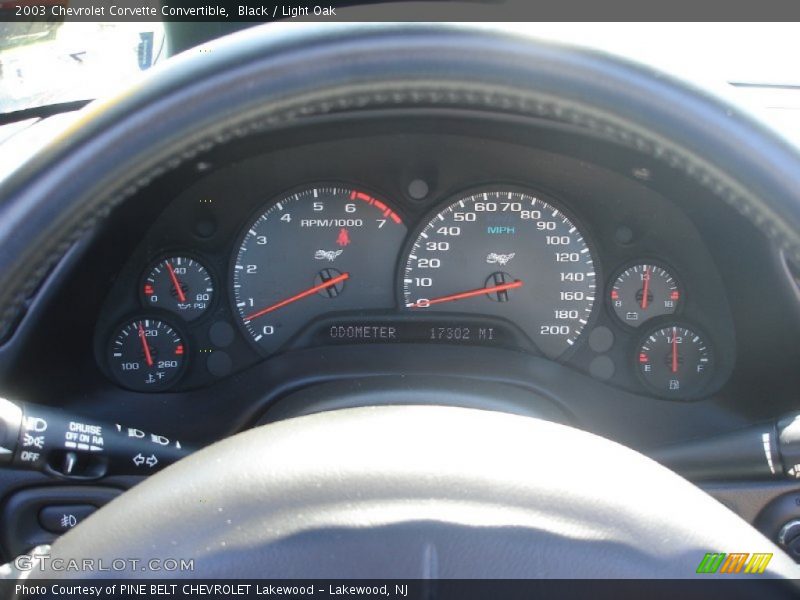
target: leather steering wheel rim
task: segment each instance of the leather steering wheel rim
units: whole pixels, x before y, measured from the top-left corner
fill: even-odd
[[[797,577],[798,567],[761,534],[701,490],[643,455],[598,436],[548,421],[489,411],[443,406],[378,406],[336,410],[280,421],[233,436],[184,459],[119,497],[53,544],[51,559],[134,557],[141,560],[194,557],[194,571],[165,573],[168,577],[341,579],[346,578],[690,578],[710,548],[740,548],[773,554],[766,577]],[[142,573],[130,568],[110,576],[142,577]]]
[[[253,29],[211,45],[207,52],[172,61],[124,96],[85,108],[82,126],[54,143],[3,183],[0,198],[0,332],[12,323],[32,291],[69,245],[103,220],[110,210],[160,175],[218,145],[254,133],[275,132],[339,113],[395,107],[465,109],[564,122],[661,159],[703,184],[744,215],[792,259],[800,262],[800,158],[792,148],[718,100],[624,61],[568,47],[539,43],[495,29],[433,25],[390,25],[290,26]],[[206,472],[224,476],[219,465],[243,452],[265,449],[291,437],[305,438],[302,426],[331,437],[329,429],[372,421],[360,439],[372,430],[391,434],[387,419],[416,417],[444,427],[447,419],[433,407],[379,408],[319,414],[276,424],[226,440],[161,473],[108,506],[54,545],[54,553],[86,555],[113,515],[123,520],[127,532],[121,543],[170,543],[172,531],[147,528],[144,513],[123,513],[139,503],[157,506],[159,493],[174,485],[213,484]],[[774,574],[789,574],[796,567],[752,528],[691,486],[641,457],[633,459],[615,445],[580,432],[540,421],[480,413],[480,420],[497,426],[487,436],[500,443],[502,429],[519,450],[542,451],[528,436],[568,440],[621,462],[652,481],[704,508],[693,516],[680,510],[661,523],[670,535],[685,530],[678,520],[686,519],[712,542],[708,524],[723,522],[726,533],[716,532],[718,542],[744,540],[776,552]],[[240,477],[262,491],[269,470],[297,466],[297,473],[312,474],[293,454]],[[436,463],[443,477],[477,485],[490,475],[484,467],[470,473],[460,461]],[[447,413],[466,429],[443,428],[446,440],[469,454],[463,435],[475,426],[475,415]],[[403,454],[383,443],[379,452],[390,475],[405,477]],[[627,516],[629,525],[642,514],[632,502],[623,502],[606,520]],[[207,511],[200,502],[196,511],[183,514],[191,528],[202,530]],[[624,575],[653,576],[655,562],[636,562]],[[336,455],[354,459],[347,472],[357,479],[356,465],[369,471],[368,455]],[[662,576],[689,576],[684,562],[677,561]],[[644,539],[633,545],[639,558],[647,556]],[[563,480],[553,474],[540,491]],[[532,501],[539,492],[520,483]],[[111,551],[113,539],[104,535],[104,548]],[[530,473],[520,473],[520,482],[530,481]],[[580,544],[569,544],[570,552],[579,552]],[[385,480],[389,490],[400,480]],[[313,482],[295,490],[302,495]],[[605,468],[607,477],[621,476]],[[428,486],[436,477],[420,480]],[[491,480],[499,486],[515,484]]]

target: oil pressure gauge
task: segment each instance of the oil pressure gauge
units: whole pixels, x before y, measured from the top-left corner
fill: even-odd
[[[622,271],[615,279],[610,294],[611,305],[616,316],[625,324],[636,327],[655,317],[675,313],[684,295],[676,279],[663,267],[651,264],[637,264]]]
[[[198,319],[209,307],[213,298],[214,288],[208,270],[196,260],[185,256],[172,256],[156,262],[146,273],[141,286],[141,295],[143,304],[148,307],[154,307],[170,311],[188,321]]]
[[[713,363],[711,348],[703,336],[685,325],[677,323],[660,327],[652,331],[643,339],[638,348],[637,358],[638,368],[643,381],[659,395],[667,397],[684,398],[696,396],[703,390],[712,373]]]

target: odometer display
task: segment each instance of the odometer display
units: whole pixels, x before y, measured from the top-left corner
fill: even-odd
[[[435,214],[418,233],[405,261],[401,284],[404,306],[411,311],[445,311],[496,316],[510,320],[527,333],[545,355],[552,358],[559,356],[575,343],[591,315],[595,297],[595,269],[591,250],[575,224],[541,194],[511,190],[491,190],[462,196]]]

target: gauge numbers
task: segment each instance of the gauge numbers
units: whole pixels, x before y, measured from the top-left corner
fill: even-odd
[[[183,256],[176,256],[163,259],[152,266],[148,271],[141,286],[142,302],[147,306],[165,309],[189,321],[200,317],[209,307],[213,298],[214,290],[213,284],[207,269],[194,259]]]
[[[610,294],[611,305],[616,316],[625,324],[636,327],[655,317],[674,313],[684,297],[675,278],[665,268],[651,264],[637,264],[622,271],[615,279]]]
[[[159,391],[167,388],[176,382],[184,366],[186,354],[186,348],[180,335],[173,327],[162,320],[144,317],[132,320],[122,325],[113,336],[109,349],[109,367],[116,380],[125,387],[137,391]]]
[[[661,395],[683,398],[696,395],[701,392],[710,376],[713,365],[711,349],[703,337],[692,329],[682,324],[673,324],[653,330],[640,342],[637,358],[639,371],[646,384]]]
[[[578,227],[549,200],[537,193],[512,190],[491,190],[461,196],[428,219],[417,235],[406,257],[401,284],[403,304],[408,311],[445,311],[488,315],[508,319],[524,330],[544,354],[552,358],[559,356],[575,343],[590,318],[594,304],[596,271],[591,251]]]
[[[406,232],[401,217],[383,201],[363,191],[334,186],[310,187],[281,197],[264,207],[245,229],[235,255],[232,273],[232,287],[234,306],[246,335],[263,351],[271,353],[277,350],[311,320],[328,312],[393,307],[393,268]]]

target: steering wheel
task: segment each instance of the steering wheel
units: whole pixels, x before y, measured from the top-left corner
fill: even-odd
[[[630,449],[571,427],[529,417],[454,406],[380,406],[349,408],[341,408],[270,423],[212,445],[146,480],[97,512],[53,544],[53,558],[194,557],[193,577],[692,577],[705,552],[774,552],[766,577],[798,577],[797,565],[749,524],[682,478]],[[0,193],[0,329],[13,321],[26,297],[70,244],[99,223],[117,205],[158,176],[218,145],[255,133],[275,133],[340,114],[400,107],[514,115],[522,121],[545,120],[566,123],[648,154],[695,178],[748,218],[792,259],[800,262],[800,159],[789,146],[718,101],[678,82],[609,56],[532,40],[494,28],[429,25],[299,25],[255,28],[208,46],[204,52],[173,59],[124,96],[88,106],[79,125],[7,179]],[[137,570],[110,575],[142,576]]]

